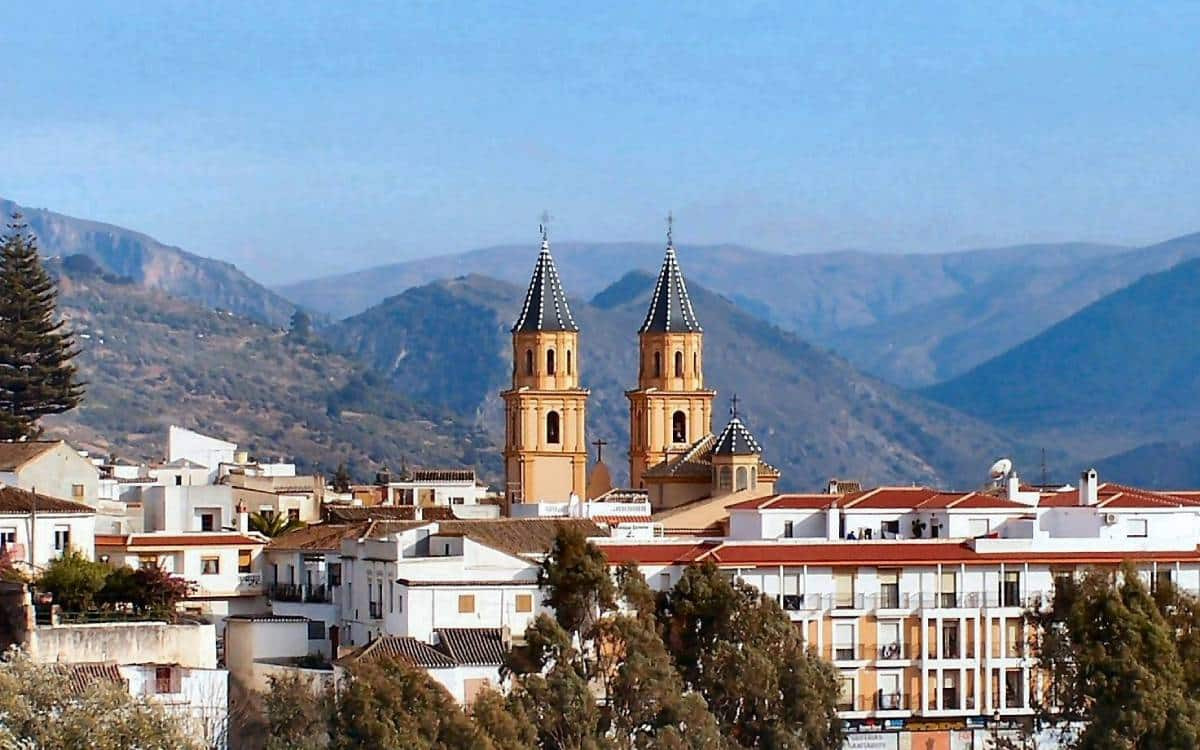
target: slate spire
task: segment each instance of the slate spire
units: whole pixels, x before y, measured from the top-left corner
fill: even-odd
[[[539,226],[542,236],[541,248],[520,315],[512,329],[513,333],[545,331],[578,331],[578,327],[574,321],[551,254],[546,225],[544,223]]]
[[[668,216],[667,248],[662,267],[655,286],[650,307],[638,333],[703,332],[694,313],[681,270],[679,266],[673,242],[673,216]]]

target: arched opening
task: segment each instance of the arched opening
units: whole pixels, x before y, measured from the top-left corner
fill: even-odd
[[[527,350],[525,354],[525,369],[526,375],[532,376],[534,373],[534,355],[532,350]]]
[[[654,352],[654,377],[658,378],[662,376],[662,356],[661,352]]]
[[[736,490],[739,491],[745,490],[749,488],[748,468],[743,466],[737,468],[736,477]]]
[[[726,466],[720,468],[719,472],[718,487],[724,490],[730,490],[732,487],[732,471],[730,467]]]
[[[556,375],[556,361],[554,349],[548,349],[546,355],[546,370],[548,375]]]
[[[757,489],[757,467],[751,467],[750,472],[750,489]]]
[[[683,377],[684,373],[684,359],[682,351],[676,351],[674,358],[674,371],[675,377]]]
[[[699,376],[699,366],[698,353],[693,352],[693,376]]]
[[[560,431],[560,417],[557,411],[549,411],[546,416],[546,439],[548,444],[558,444],[561,442]]]
[[[687,441],[687,419],[684,411],[677,411],[673,413],[672,422],[672,441],[675,443],[683,443]]]
[[[572,354],[571,350],[567,350],[566,355],[566,372],[568,376],[573,375],[573,369]]]

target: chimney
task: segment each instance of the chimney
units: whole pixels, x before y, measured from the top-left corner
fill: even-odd
[[[840,494],[839,489],[839,480],[836,478],[831,478],[827,484],[826,494],[835,495]]]
[[[247,534],[249,531],[249,524],[247,508],[244,502],[239,502],[236,508],[237,518],[237,524],[238,532],[242,534]]]
[[[832,541],[840,539],[840,510],[835,500],[829,507],[826,514],[827,526],[827,540]]]
[[[1078,493],[1078,504],[1081,506],[1089,506],[1097,504],[1098,500],[1098,476],[1096,470],[1093,468],[1083,472],[1082,471]]]
[[[1020,480],[1015,470],[1009,474],[1006,480],[1006,498],[1011,501],[1019,501],[1020,485]]]

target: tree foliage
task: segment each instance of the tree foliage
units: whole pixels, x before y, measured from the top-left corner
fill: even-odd
[[[96,596],[97,603],[111,607],[126,605],[136,614],[169,619],[174,615],[177,605],[191,593],[193,586],[181,577],[173,575],[157,566],[148,566],[134,570],[126,565],[108,571],[104,584]]]
[[[54,602],[67,611],[78,612],[92,609],[110,574],[110,568],[105,564],[89,560],[74,548],[68,548],[62,556],[50,562],[37,580],[37,586],[40,590],[52,593]]]
[[[199,750],[197,744],[186,734],[177,718],[167,714],[161,706],[132,697],[123,686],[107,683],[96,684],[81,691],[75,688],[66,669],[53,665],[34,664],[21,652],[13,650],[0,661],[0,748],[88,748],[92,750]]]
[[[1035,701],[1039,720],[1060,728],[1063,746],[1075,750],[1193,748],[1200,745],[1200,707],[1196,702],[1197,667],[1194,661],[1197,647],[1196,600],[1166,584],[1153,596],[1133,566],[1127,563],[1118,571],[1095,569],[1072,581],[1061,580],[1051,601],[1027,613],[1034,633],[1031,650],[1040,668],[1049,676],[1049,689]]]
[[[267,516],[260,513],[250,513],[248,519],[250,529],[266,536],[272,538],[297,529],[304,528],[307,524],[297,519],[294,519],[283,513],[277,513]]]
[[[332,479],[332,486],[335,491],[339,493],[347,493],[351,491],[352,478],[345,463],[343,462],[338,464]]]
[[[76,407],[83,397],[83,385],[79,380],[73,360],[78,353],[71,332],[56,316],[57,294],[55,284],[43,267],[37,251],[36,240],[19,214],[14,214],[6,235],[0,239],[0,441],[35,438],[40,432],[38,422],[42,416],[64,412]]]

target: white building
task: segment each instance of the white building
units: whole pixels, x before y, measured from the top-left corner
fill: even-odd
[[[26,568],[40,569],[72,547],[90,560],[94,554],[95,509],[84,504],[47,496],[10,486],[0,486],[0,547],[16,565]]]
[[[24,442],[0,442],[0,484],[16,487],[52,497],[71,500],[95,506],[99,496],[100,472],[90,461],[63,441],[28,441]]]
[[[378,474],[376,484],[355,487],[354,496],[368,505],[406,505],[426,507],[436,507],[478,505],[490,496],[488,487],[477,479],[474,471],[470,469],[426,469],[404,470],[398,475],[391,475],[386,469]]]
[[[207,469],[205,483],[211,482],[216,479],[219,466],[223,463],[231,464],[235,462],[238,446],[234,443],[204,435],[194,431],[173,425],[168,428],[167,460],[168,464],[185,461],[193,465]]]

